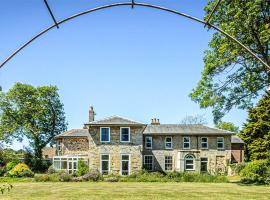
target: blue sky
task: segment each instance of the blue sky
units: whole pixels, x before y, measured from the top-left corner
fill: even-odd
[[[211,109],[200,109],[196,103],[192,102],[188,95],[198,82],[203,68],[203,53],[207,46],[213,32],[207,30],[199,23],[165,12],[148,8],[135,7],[132,11],[131,7],[120,7],[100,11],[77,18],[60,26],[60,29],[54,29],[44,35],[26,48],[0,70],[0,84],[5,92],[17,82],[31,84],[36,86],[45,85],[57,85],[65,110],[67,119],[69,124],[68,128],[81,128],[88,118],[88,108],[92,104],[97,114],[96,119],[116,114],[147,123],[154,117],[159,118],[162,123],[178,123],[187,115],[203,114],[208,119],[209,125],[213,127]],[[0,61],[2,61],[21,44],[43,29],[52,24],[52,21],[43,2],[35,0],[1,0],[0,5]],[[48,0],[57,20],[60,20],[71,15],[97,6],[115,2],[125,2],[120,0],[68,0]],[[207,0],[184,0],[180,1],[172,0],[162,1],[146,0],[143,2],[169,7],[202,18],[204,14],[203,8],[206,4]],[[246,118],[246,112],[235,109],[225,117],[223,121],[231,121],[240,126]],[[15,142],[12,147],[19,149],[28,142],[19,143]]]

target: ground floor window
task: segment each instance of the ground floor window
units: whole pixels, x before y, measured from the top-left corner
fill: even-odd
[[[194,156],[192,155],[187,155],[185,158],[185,170],[189,171],[190,170],[194,170]]]
[[[102,154],[101,157],[101,174],[104,175],[108,175],[110,170],[110,158],[109,154]]]
[[[165,171],[171,171],[172,169],[172,156],[165,156]]]
[[[153,169],[153,156],[151,155],[144,155],[144,168],[147,170],[152,171]]]
[[[201,172],[207,172],[208,170],[208,158],[201,158]]]
[[[121,175],[129,175],[130,173],[130,155],[126,154],[122,154],[121,157]]]
[[[75,173],[73,172],[77,171],[78,165],[78,160],[81,159],[85,160],[84,159],[80,157],[76,157],[60,156],[55,156],[53,159],[53,167],[57,170],[64,170],[68,172],[70,174]],[[85,162],[87,162],[86,160]]]

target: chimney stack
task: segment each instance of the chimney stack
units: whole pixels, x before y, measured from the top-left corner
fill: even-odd
[[[160,125],[160,123],[159,119],[155,118],[152,118],[151,121],[151,125]]]
[[[95,113],[93,107],[94,106],[90,106],[89,111],[89,122],[95,121],[94,120]]]

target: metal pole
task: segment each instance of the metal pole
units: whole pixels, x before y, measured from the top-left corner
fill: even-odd
[[[161,10],[176,14],[187,18],[198,22],[202,24],[207,25],[224,34],[224,35],[238,44],[257,60],[270,72],[270,66],[260,58],[247,47],[235,38],[229,34],[218,27],[209,23],[207,24],[206,21],[200,19],[193,16],[188,15],[184,13],[178,12],[178,11],[163,7],[149,4],[141,3],[134,3],[134,5],[143,7],[147,7]],[[113,7],[122,6],[132,6],[132,2],[129,2],[125,3],[116,3],[102,6],[98,7],[85,11],[76,14],[66,18],[58,22],[59,25],[73,19],[86,14],[100,10]],[[1,63],[0,68],[2,67],[12,58],[24,48],[36,39],[47,32],[51,29],[57,26],[56,24],[50,26],[36,35],[20,47],[13,53]]]
[[[57,28],[59,28],[58,24],[53,14],[51,9],[50,8],[49,4],[48,4],[47,0],[44,0],[44,2],[50,14],[50,15],[52,18]]]
[[[210,14],[210,15],[206,21],[206,22],[205,26],[209,24],[210,20],[217,9],[221,1],[222,0],[218,0],[216,4]]]

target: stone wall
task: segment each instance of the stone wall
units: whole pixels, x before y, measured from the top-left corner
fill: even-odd
[[[131,174],[138,171],[142,169],[142,135],[143,127],[130,127],[130,134],[131,138],[129,143],[124,143],[120,142],[120,126],[111,126],[110,129],[110,143],[100,143],[100,127],[90,127],[89,130],[90,134],[89,143],[89,160],[90,168],[96,169],[100,170],[101,158],[101,154],[110,154],[110,172],[113,174],[120,174],[121,154],[130,154],[130,172]]]
[[[67,137],[62,139],[61,140],[61,144],[62,150],[61,154],[64,155],[72,155],[87,154],[89,149],[89,139],[86,137]]]
[[[153,135],[152,138],[152,150],[144,149],[143,155],[154,155],[154,171],[165,171],[165,156],[173,156],[173,170],[180,171],[184,171],[185,169],[184,162],[185,164],[185,158],[188,154],[194,156],[195,160],[195,171],[200,172],[200,161],[202,157],[208,158],[208,172],[213,174],[217,172],[226,173],[228,164],[231,158],[231,142],[230,136],[224,136],[224,143],[225,148],[221,150],[217,150],[217,136],[208,136],[208,149],[201,149],[201,136],[190,136],[190,149],[183,149],[183,136],[177,135],[172,135],[173,145],[173,149],[165,149],[165,137],[170,135]]]

